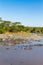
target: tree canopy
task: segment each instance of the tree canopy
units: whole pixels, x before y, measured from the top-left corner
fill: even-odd
[[[43,27],[31,27],[22,25],[21,22],[14,22],[2,20],[2,18],[0,18],[0,34],[7,32],[13,32],[11,33],[17,32],[21,32],[21,31],[25,32],[34,33],[42,33],[43,35]]]

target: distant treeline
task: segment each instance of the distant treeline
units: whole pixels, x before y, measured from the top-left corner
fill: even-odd
[[[43,27],[31,27],[22,25],[21,22],[14,22],[2,20],[0,17],[0,34],[2,34],[6,32],[11,32],[12,33],[17,32],[21,32],[21,31],[25,32],[34,33],[39,33],[43,34]]]

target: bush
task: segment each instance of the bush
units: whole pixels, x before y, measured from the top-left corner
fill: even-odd
[[[4,33],[5,31],[6,30],[0,29],[0,34]]]

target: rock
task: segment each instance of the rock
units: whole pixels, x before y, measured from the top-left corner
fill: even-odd
[[[27,50],[32,50],[32,47],[30,46],[28,46],[23,49]]]
[[[43,46],[43,44],[34,44],[34,46]]]

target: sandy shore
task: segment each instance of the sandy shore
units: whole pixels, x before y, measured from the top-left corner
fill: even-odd
[[[18,39],[31,40],[35,41],[38,40],[43,40],[43,36],[41,35],[36,34],[32,33],[28,34],[27,35],[25,34],[21,34],[23,35],[19,34],[0,34],[0,39],[5,40],[11,40],[12,39],[13,40]]]

